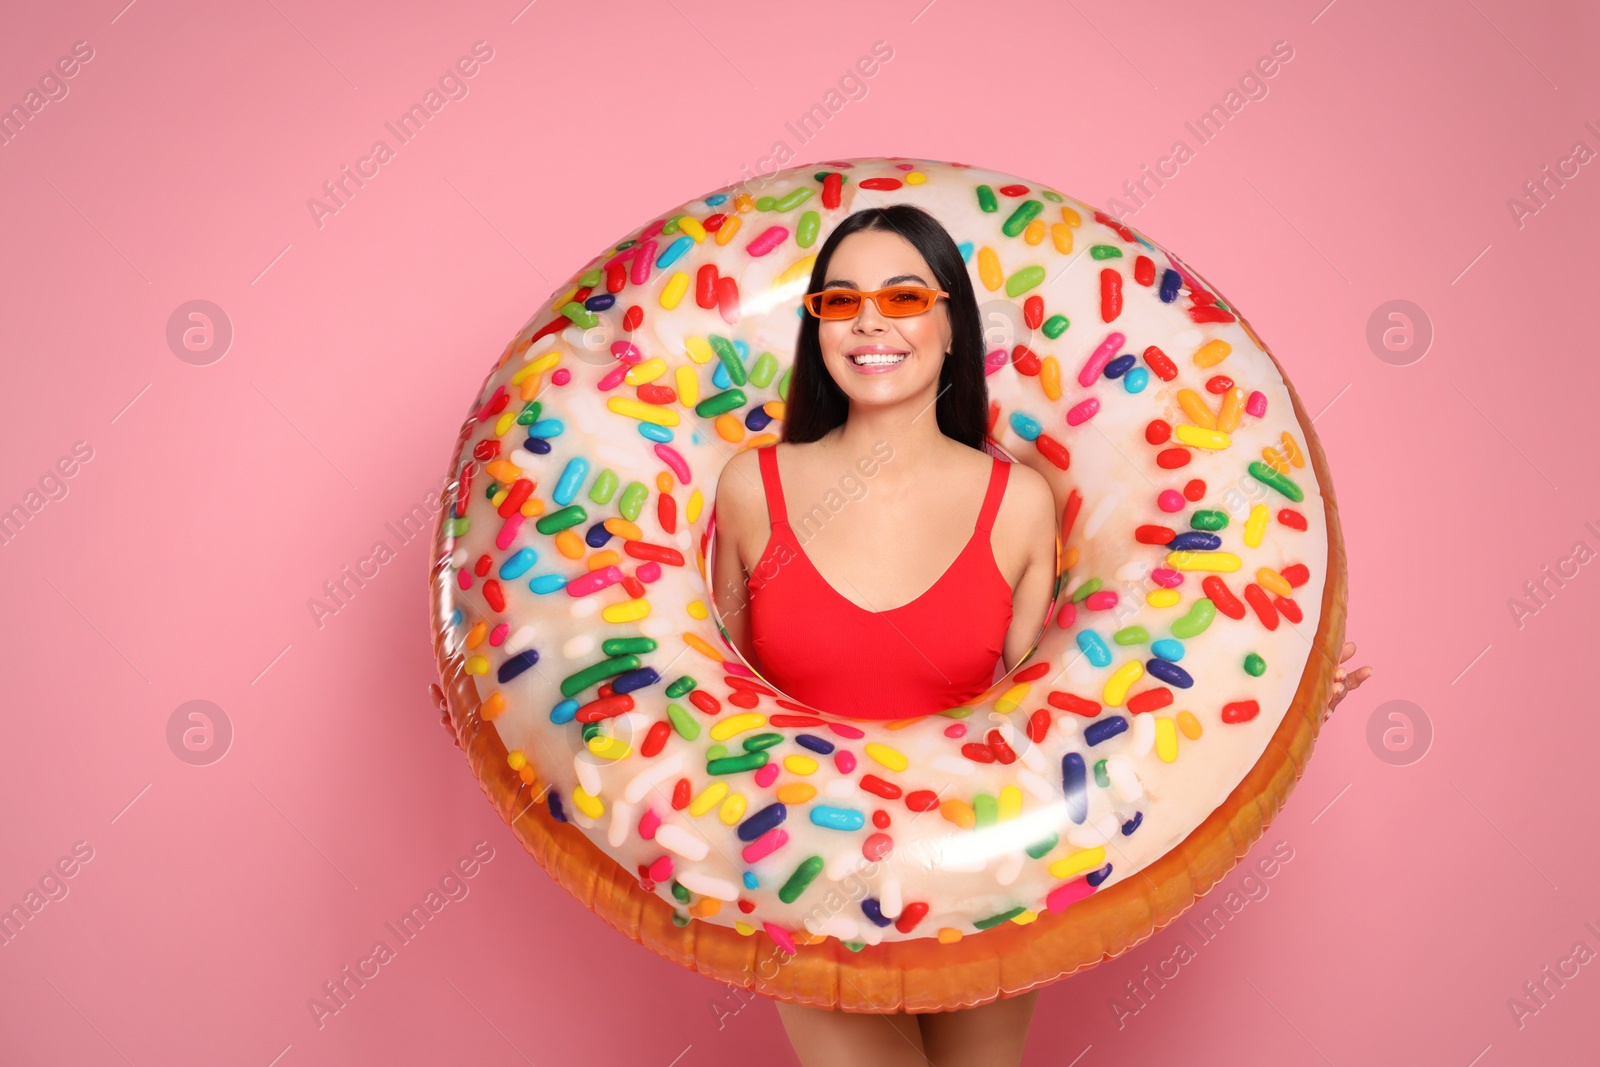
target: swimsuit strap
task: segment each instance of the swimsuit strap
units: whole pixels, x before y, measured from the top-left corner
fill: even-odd
[[[787,515],[778,470],[774,444],[758,448],[758,459],[769,512],[769,518],[771,526],[787,525]]]
[[[991,457],[993,462],[988,488],[980,513],[977,525],[978,530],[987,532],[991,530],[1003,497],[1009,474],[1009,463],[997,457]]]

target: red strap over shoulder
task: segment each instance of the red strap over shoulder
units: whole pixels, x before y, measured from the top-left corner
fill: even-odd
[[[992,457],[993,466],[987,491],[980,513],[977,528],[984,531],[991,530],[1003,498],[1009,475],[1010,463],[997,457]]]
[[[777,465],[775,444],[758,448],[758,460],[767,502],[770,524],[774,526],[787,523],[787,517]]]

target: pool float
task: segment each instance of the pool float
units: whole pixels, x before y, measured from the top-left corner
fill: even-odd
[[[433,548],[430,585],[440,713],[496,809],[552,877],[617,930],[685,968],[771,998],[847,1011],[942,1011],[1018,994],[1120,954],[1172,921],[1224,876],[1277,814],[1307,763],[1325,711],[1345,624],[1346,562],[1325,458],[1305,411],[1278,363],[1233,305],[1182,260],[1122,222],[1036,182],[968,165],[902,158],[856,158],[782,170],[755,190],[729,187],[662,214],[610,247],[564,283],[500,353],[458,433]],[[768,684],[731,648],[716,619],[708,587],[717,476],[730,454],[778,441],[800,308],[820,242],[852,210],[905,202],[931,211],[962,248],[992,340],[987,358],[991,445],[1047,477],[1062,508],[1055,599],[1032,652],[978,701],[943,713],[893,722],[852,719],[801,704]]]

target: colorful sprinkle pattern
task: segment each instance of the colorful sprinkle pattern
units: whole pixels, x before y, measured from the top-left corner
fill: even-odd
[[[1184,262],[1115,219],[1036,183],[958,164],[896,158],[837,161],[780,172],[755,196],[732,187],[682,206],[605,251],[552,297],[503,352],[468,417],[469,437],[442,522],[450,567],[436,610],[524,781],[550,782],[541,799],[552,817],[575,825],[688,923],[694,919],[767,935],[786,950],[831,936],[853,949],[887,940],[959,938],[1063,909],[1155,862],[1217,808],[1258,759],[1294,696],[1318,626],[1328,547],[1323,501],[1283,378],[1248,324]],[[712,488],[729,453],[778,441],[800,304],[818,243],[853,209],[914,202],[943,221],[967,257],[987,325],[997,310],[1019,330],[988,355],[991,434],[1011,456],[1047,474],[1063,499],[1063,566],[1056,606],[1034,654],[979,703],[915,720],[842,720],[797,703],[765,684],[729,649],[711,613],[706,581]]]

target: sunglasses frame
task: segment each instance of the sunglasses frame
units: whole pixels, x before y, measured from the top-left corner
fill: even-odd
[[[926,286],[906,285],[894,285],[871,291],[862,291],[837,287],[807,294],[803,297],[802,304],[812,316],[824,321],[837,321],[856,317],[867,300],[871,301],[880,314],[889,318],[911,317],[931,310],[939,297],[950,297],[947,292]],[[899,314],[887,310],[878,299],[880,295],[903,290],[911,290],[934,294],[933,300],[923,310]],[[857,295],[862,302],[855,312],[847,315],[827,316],[821,315],[812,306],[813,299],[836,293],[848,293]]]

